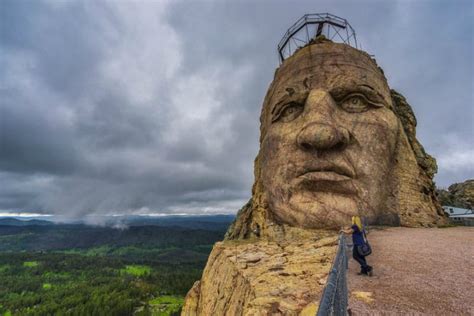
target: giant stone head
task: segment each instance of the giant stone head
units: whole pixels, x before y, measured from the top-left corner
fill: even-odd
[[[387,214],[388,179],[393,168],[393,159],[398,137],[399,121],[393,112],[389,89],[382,73],[369,56],[347,45],[321,44],[312,46],[297,54],[277,72],[261,118],[265,129],[261,145],[262,157],[262,178],[264,190],[268,195],[269,206],[276,220],[292,225],[311,228],[317,228],[347,223],[350,216],[362,214],[374,217]]]
[[[370,223],[394,225],[419,226],[432,225],[441,220],[439,206],[433,193],[434,187],[432,180],[436,167],[435,160],[425,153],[415,136],[416,121],[410,107],[402,96],[390,90],[382,71],[370,55],[347,45],[323,40],[302,48],[284,62],[277,71],[265,98],[260,119],[261,123],[260,151],[255,162],[255,180],[252,199],[239,213],[235,223],[228,231],[227,238],[247,237],[257,230],[267,232],[279,226],[308,229],[335,228],[347,224],[353,215],[364,216]]]

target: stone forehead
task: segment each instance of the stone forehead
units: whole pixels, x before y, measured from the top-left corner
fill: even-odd
[[[301,49],[292,56],[286,60],[276,72],[272,87],[274,98],[285,92],[287,88],[292,88],[296,90],[317,86],[322,88],[345,84],[347,85],[356,84],[367,84],[373,87],[383,94],[388,104],[390,104],[390,92],[385,77],[373,59],[366,53],[353,48],[345,44],[333,43],[320,43],[307,46]]]
[[[278,70],[276,76],[289,71],[289,72],[296,67],[301,69],[310,66],[322,66],[344,64],[348,64],[364,68],[369,71],[373,71],[375,75],[379,76],[381,79],[385,79],[379,70],[375,60],[365,52],[354,48],[345,44],[328,42],[324,43],[321,43],[309,45],[299,50],[293,55],[284,61]]]

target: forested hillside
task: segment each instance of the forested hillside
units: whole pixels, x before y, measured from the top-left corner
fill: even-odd
[[[195,281],[199,279],[213,244],[223,237],[228,222],[199,224],[208,229],[195,229],[166,224],[140,223],[121,229],[74,224],[56,224],[38,221],[30,223],[0,220],[0,314],[27,315],[74,314],[89,315],[169,315],[178,314],[185,294]]]

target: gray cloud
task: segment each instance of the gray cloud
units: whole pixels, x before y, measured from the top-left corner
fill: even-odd
[[[258,149],[260,106],[278,63],[276,45],[288,26],[305,13],[327,11],[347,18],[355,28],[363,48],[375,56],[387,75],[390,85],[406,95],[419,120],[418,134],[427,151],[438,158],[440,170],[436,180],[442,186],[474,176],[473,113],[473,46],[472,5],[469,1],[409,2],[319,2],[316,9],[314,1],[295,2],[211,2],[189,1],[167,2],[113,2],[1,1],[0,110],[1,151],[0,162],[0,210],[43,212],[75,216],[93,213],[167,213],[234,212],[248,199],[253,179],[253,161]]]

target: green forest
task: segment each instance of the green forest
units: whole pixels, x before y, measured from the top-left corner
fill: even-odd
[[[20,226],[4,225],[0,224],[0,315],[179,315],[184,297],[195,281],[199,280],[211,249],[214,242],[222,239],[224,233],[223,224],[217,230],[212,223],[208,223],[212,229],[192,229],[184,227],[134,226],[124,230],[82,225],[34,225]],[[91,234],[96,238],[89,238]]]

